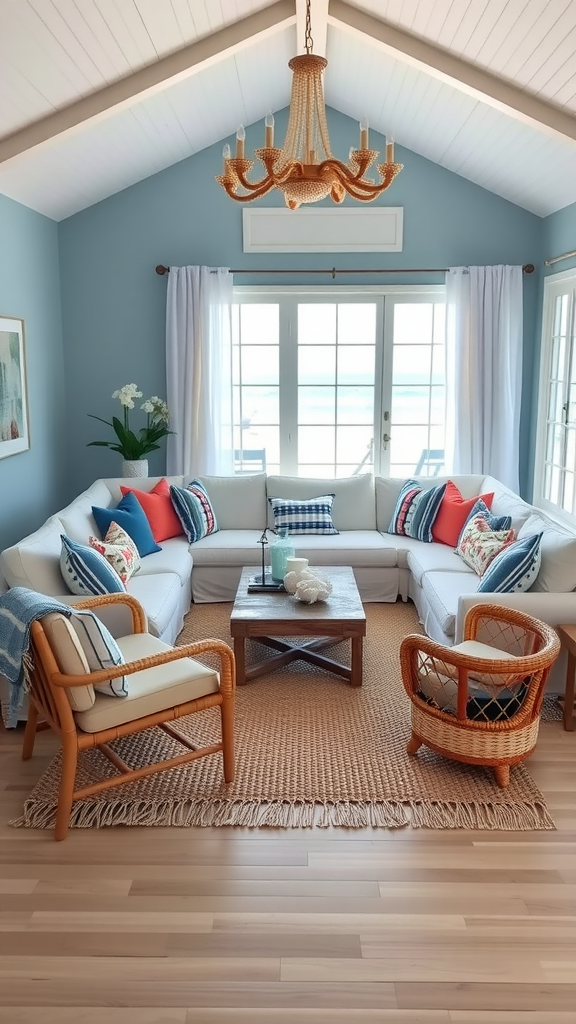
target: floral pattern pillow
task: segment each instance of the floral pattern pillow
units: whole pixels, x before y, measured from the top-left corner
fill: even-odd
[[[104,541],[92,536],[89,539],[89,545],[102,554],[116,571],[125,585],[130,578],[141,566],[140,554],[133,540],[116,522],[112,521],[106,533]]]
[[[503,530],[493,530],[484,515],[478,515],[470,519],[461,533],[456,551],[466,564],[476,572],[478,576],[482,576],[496,555],[515,540],[515,531],[511,529]]]

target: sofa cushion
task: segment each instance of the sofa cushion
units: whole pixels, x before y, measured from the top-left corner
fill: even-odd
[[[0,565],[3,575],[10,587],[20,586],[39,591],[44,594],[56,596],[64,593],[65,589],[60,568],[61,538],[64,532],[60,519],[56,516],[52,516],[37,530],[12,547],[5,549],[0,556]]]
[[[414,479],[410,479],[402,486],[388,529],[390,533],[408,536],[428,543],[432,542],[432,527],[445,493],[447,484],[422,490]]]
[[[147,556],[142,561],[142,566],[137,575],[141,576],[157,574],[174,573],[178,575],[182,585],[189,580],[193,564],[193,559],[189,549],[187,539],[183,536],[176,538],[171,538],[163,542],[159,550]]]
[[[474,502],[466,518],[457,542],[456,548],[465,528],[470,521],[478,516],[482,516],[486,521],[490,529],[494,531],[506,531],[512,529],[512,517],[509,515],[495,515],[480,495]]]
[[[435,618],[444,634],[448,637],[453,637],[455,633],[455,624],[458,607],[458,602],[461,596],[477,593],[478,579],[474,573],[462,573],[447,571],[431,571],[422,576],[422,589],[427,599]]]
[[[112,521],[117,523],[133,538],[141,557],[161,549],[155,541],[147,518],[135,495],[129,491],[115,507],[91,507],[100,534],[104,538]]]
[[[179,576],[175,573],[160,573],[144,574],[140,573],[130,579],[127,585],[127,591],[141,603],[146,612],[149,631],[156,636],[161,636],[165,634],[180,605],[182,586]]]
[[[123,496],[132,490],[142,507],[150,525],[154,539],[158,543],[173,537],[183,535],[184,531],[172,503],[170,493],[170,486],[164,477],[150,491],[146,491],[121,485],[120,489]]]
[[[535,591],[563,593],[576,590],[576,536],[537,512],[533,512],[522,526],[518,534],[520,540],[542,532],[541,547],[541,566],[535,582],[531,589]]]
[[[208,494],[203,485],[198,480],[194,480],[184,488],[172,485],[170,489],[171,501],[190,544],[194,543],[206,536],[218,531],[218,523]]]
[[[429,544],[422,542],[417,542],[407,552],[407,565],[417,583],[421,586],[423,574],[432,571],[449,571],[474,575],[472,570],[458,555],[454,550],[446,545],[437,543]]]
[[[350,565],[354,567],[396,567],[397,552],[393,537],[380,535],[377,531],[343,531],[338,534],[319,537],[312,535],[297,536],[294,544],[296,555],[308,558],[311,565],[321,566],[338,565]],[[199,566],[227,566],[261,565],[260,531],[243,531],[225,530],[205,538],[194,545],[194,565]],[[266,552],[265,556],[267,565],[270,557]]]
[[[494,558],[483,575],[477,592],[523,593],[530,589],[537,578],[541,562],[541,543],[542,533],[520,539],[509,545]]]
[[[89,536],[98,533],[98,528],[92,510],[93,505],[108,507],[111,503],[110,492],[104,480],[97,480],[87,489],[78,496],[57,515],[64,526],[63,532],[72,539],[80,543],[88,543]]]
[[[432,528],[432,535],[434,541],[456,548],[461,531],[477,500],[475,497],[464,499],[459,489],[451,479],[446,483],[446,490]],[[489,509],[493,498],[493,491],[479,496]]]
[[[267,520],[266,473],[250,474],[224,477],[216,476],[197,476],[208,493],[220,530],[263,530]]]
[[[533,507],[518,495],[492,476],[486,476],[483,481],[482,491],[494,491],[494,497],[492,502],[491,511],[494,515],[501,516],[507,515],[511,516],[513,528],[517,534],[522,525],[533,512]]]
[[[134,673],[129,676],[129,694],[121,701],[98,694],[92,709],[74,714],[77,724],[84,732],[95,732],[120,725],[208,694],[217,692],[219,688],[218,672],[191,658],[183,658],[166,664]],[[168,645],[147,633],[124,636],[118,639],[118,645],[126,662],[133,661],[172,649]]]
[[[81,596],[96,596],[125,591],[125,587],[119,575],[104,556],[99,552],[90,546],[78,544],[65,536],[61,537],[61,547],[60,566],[64,583],[70,593]]]
[[[334,494],[325,494],[311,499],[301,499],[267,498],[273,510],[276,531],[283,530],[287,531],[290,536],[313,535],[332,535],[339,532],[334,526],[332,518],[332,510],[334,499]]]
[[[334,528],[339,531],[352,530],[368,530],[376,528],[374,481],[371,474],[361,474],[346,478],[314,478],[279,476],[270,475],[267,479],[267,497],[293,499],[300,501],[310,499],[327,492],[335,494],[332,512]],[[268,514],[268,528],[274,528],[274,519],[271,507]]]

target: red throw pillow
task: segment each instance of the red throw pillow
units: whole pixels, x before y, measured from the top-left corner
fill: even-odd
[[[475,496],[465,500],[457,487],[452,481],[448,481],[444,497],[432,527],[432,535],[434,541],[456,547],[464,524],[475,503],[480,499],[484,501],[487,507],[491,508],[494,492]]]
[[[167,480],[163,477],[150,492],[146,492],[122,485],[120,489],[123,495],[132,491],[140,504],[148,520],[154,539],[157,543],[184,533],[181,523],[173,507],[170,494],[170,488]]]

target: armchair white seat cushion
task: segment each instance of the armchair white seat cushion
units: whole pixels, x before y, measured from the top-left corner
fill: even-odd
[[[94,704],[87,710],[75,713],[76,724],[84,731],[91,733],[111,728],[219,691],[219,677],[216,671],[191,658],[181,659],[131,674],[129,678],[129,693],[121,699],[96,693]],[[171,650],[170,646],[148,633],[136,633],[117,638],[117,642],[127,663]]]

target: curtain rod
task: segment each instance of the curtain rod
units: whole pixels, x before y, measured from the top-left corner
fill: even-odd
[[[343,269],[334,267],[326,270],[312,269],[305,270],[301,269],[233,269],[229,272],[234,274],[330,274],[334,280],[336,274],[360,274],[367,275],[372,274],[447,273],[449,268],[427,268],[383,269],[379,268],[367,269]],[[163,265],[157,265],[155,269],[157,274],[162,276],[170,272],[170,268]],[[527,264],[522,267],[524,273],[529,274],[533,273],[535,269],[534,264]]]
[[[555,257],[548,259],[544,261],[544,266],[549,266],[554,264],[562,260],[576,256],[576,250],[572,250],[574,251],[567,252]]]

